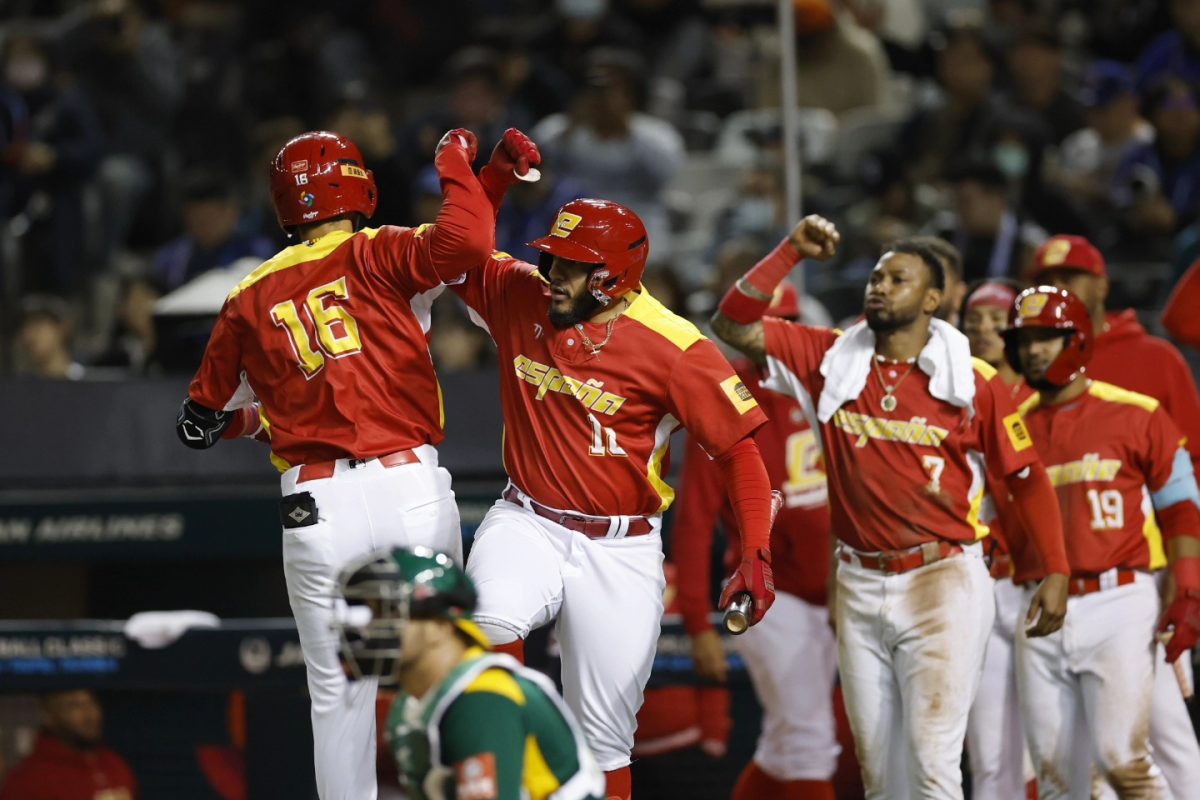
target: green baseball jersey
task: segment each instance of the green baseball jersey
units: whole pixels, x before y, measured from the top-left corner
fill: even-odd
[[[480,648],[471,648],[444,680],[420,699],[400,694],[389,711],[385,734],[410,797],[422,800],[598,800],[604,796],[605,781],[584,743],[583,735],[556,690],[545,676],[526,668],[507,655],[488,653]]]

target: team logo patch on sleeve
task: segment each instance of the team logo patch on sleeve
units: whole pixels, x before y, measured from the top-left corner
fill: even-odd
[[[1032,445],[1032,439],[1026,427],[1020,417],[1016,412],[1003,418],[1003,425],[1010,441],[1015,451],[1020,452]]]
[[[758,405],[752,394],[738,375],[734,374],[720,383],[721,388],[739,413],[744,414]]]
[[[489,752],[469,757],[457,763],[454,767],[457,787],[456,796],[458,800],[495,800],[499,797],[495,755]]]

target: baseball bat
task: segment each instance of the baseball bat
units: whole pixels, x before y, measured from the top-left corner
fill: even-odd
[[[1182,695],[1185,701],[1191,700],[1194,695],[1194,690],[1186,670],[1183,659],[1191,655],[1186,652],[1176,659],[1172,664],[1176,680]],[[1157,637],[1164,647],[1168,645],[1174,633],[1160,633]]]
[[[746,591],[734,596],[724,613],[723,620],[724,627],[730,634],[739,635],[745,632],[750,626],[750,621],[753,615],[754,603],[752,596]],[[769,528],[773,528],[774,523],[778,513],[784,503],[784,498],[781,492],[777,490],[772,490],[771,497],[771,514]]]

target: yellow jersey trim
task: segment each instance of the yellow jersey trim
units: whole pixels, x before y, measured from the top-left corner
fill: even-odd
[[[970,505],[967,517],[967,522],[974,528],[976,541],[980,540],[986,537],[990,534],[990,528],[985,524],[980,521],[983,498],[985,494],[984,488],[981,486],[977,492],[970,499]]]
[[[658,513],[664,512],[671,504],[675,497],[675,492],[671,486],[664,481],[661,475],[662,462],[670,448],[670,439],[658,450],[654,452],[650,460],[647,478],[661,499]]]
[[[510,700],[519,706],[524,706],[527,702],[519,686],[510,673],[505,670],[497,668],[490,668],[479,674],[465,690],[466,694],[481,692],[487,692],[501,696]]]
[[[1093,380],[1088,390],[1089,394],[1105,401],[1121,404],[1134,405],[1150,413],[1156,412],[1160,404],[1158,400],[1148,396],[1107,383]]]
[[[289,470],[293,466],[272,451],[270,454],[270,463],[282,474]],[[269,440],[272,438],[271,425],[272,424],[260,406],[259,415],[262,426]]]
[[[289,246],[254,270],[235,286],[227,298],[232,299],[261,280],[275,273],[297,266],[323,259],[349,239],[357,234],[341,231],[334,231],[310,243],[305,243]],[[363,233],[372,239],[378,234],[378,229],[363,229],[358,233]]]
[[[989,364],[981,359],[976,357],[972,357],[972,362],[974,370],[982,375],[985,380],[990,380],[997,374],[997,370]]]
[[[1040,401],[1040,392],[1035,392],[1021,403],[1018,407],[1018,412],[1022,417],[1027,415],[1031,411],[1039,405]]]
[[[626,309],[625,315],[653,331],[669,341],[681,351],[685,351],[695,343],[706,338],[696,326],[675,314],[664,306],[647,291],[643,287]]]
[[[1167,566],[1168,560],[1165,553],[1163,537],[1157,522],[1152,505],[1147,497],[1143,504],[1144,518],[1142,533],[1148,548],[1150,570],[1157,570]]]
[[[534,736],[529,734],[525,739],[524,758],[524,771],[522,783],[531,800],[544,800],[549,797],[562,786],[551,770]]]

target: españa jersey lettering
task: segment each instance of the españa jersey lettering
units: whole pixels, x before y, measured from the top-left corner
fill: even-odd
[[[988,535],[988,527],[981,521],[986,466],[990,461],[1002,476],[1018,471],[1037,461],[1036,450],[994,369],[975,359],[974,414],[933,397],[929,391],[930,377],[914,364],[907,377],[901,377],[909,365],[882,367],[888,382],[896,386],[894,410],[885,412],[881,405],[885,392],[873,369],[860,396],[842,405],[829,422],[819,426],[829,484],[829,498],[834,535],[851,547],[868,552],[906,548],[935,540],[970,542]],[[801,405],[814,410],[826,381],[818,369],[837,332],[768,318],[763,321],[770,376],[764,386],[800,399]]]
[[[452,287],[468,305],[473,319],[490,333],[499,352],[501,401],[505,423],[503,455],[506,472],[519,488],[545,506],[592,515],[648,515],[666,510],[675,494],[662,478],[668,469],[671,433],[683,425],[711,455],[720,455],[766,420],[752,394],[721,353],[692,324],[670,312],[644,290],[632,294],[630,304],[613,325],[611,338],[595,356],[575,327],[557,331],[548,321],[548,286],[533,266],[499,252],[481,269],[468,273],[461,284]],[[605,341],[608,325],[584,323],[584,332],[593,343]]]
[[[602,796],[603,776],[588,753],[581,734],[548,680],[508,659],[473,647],[437,687],[420,700],[401,694],[392,705],[383,731],[409,797],[419,800],[494,800],[505,798],[588,800]]]
[[[1113,567],[1156,569],[1166,564],[1162,538],[1151,506],[1151,494],[1161,489],[1171,476],[1174,458],[1182,443],[1182,436],[1157,399],[1093,380],[1085,394],[1067,404],[1044,406],[1036,393],[1020,407],[1056,492],[1061,510],[1068,559],[1074,575],[1095,575]],[[1013,546],[1017,581],[1044,577],[1044,570],[1031,547]]]
[[[209,408],[231,410],[259,400],[268,425],[274,464],[282,470],[297,464],[347,457],[368,458],[442,441],[444,423],[440,391],[427,345],[432,300],[443,288],[436,265],[447,263],[447,254],[437,254],[434,225],[411,229],[386,226],[354,233],[337,232],[285,249],[253,271],[229,294],[212,333],[203,362],[189,389],[190,398]]]

